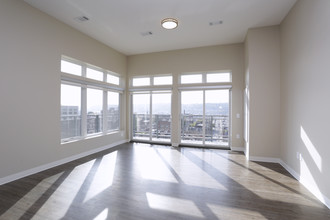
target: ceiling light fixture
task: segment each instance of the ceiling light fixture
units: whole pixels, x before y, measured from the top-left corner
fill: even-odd
[[[178,25],[178,21],[176,19],[172,18],[166,18],[162,20],[161,23],[162,27],[166,29],[175,29]]]

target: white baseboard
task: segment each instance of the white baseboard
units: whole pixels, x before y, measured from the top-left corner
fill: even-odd
[[[275,163],[280,163],[280,159],[279,158],[267,157],[259,157],[251,156],[250,155],[249,160],[258,162],[262,162]]]
[[[122,140],[105,146],[88,151],[72,156],[56,161],[46,164],[30,169],[14,174],[1,178],[0,179],[0,186],[2,185],[16,180],[39,172],[58,166],[75,160],[96,153],[106,150],[121,144],[126,143],[130,140]]]
[[[231,147],[231,150],[234,151],[244,152],[245,150],[245,148],[243,147]]]

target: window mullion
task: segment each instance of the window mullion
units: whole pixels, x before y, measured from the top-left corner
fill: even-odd
[[[81,122],[82,136],[84,139],[87,135],[87,87],[86,85],[82,85],[81,92],[82,92],[81,97]],[[85,77],[86,77],[86,65],[82,65],[82,76]]]
[[[104,90],[103,93],[103,115],[102,117],[103,121],[102,119],[103,127],[103,134],[106,134],[108,130],[108,125],[107,121],[108,117],[108,92]]]
[[[202,73],[202,83],[205,84],[206,82],[206,73]]]
[[[82,137],[86,137],[87,135],[87,89],[86,85],[81,87],[81,129]]]
[[[202,133],[203,131],[202,140],[202,144],[205,145],[205,128],[206,124],[205,117],[205,90],[203,90],[203,122]]]
[[[150,103],[149,108],[149,115],[150,113],[149,118],[149,127],[150,125],[149,130],[149,140],[152,141],[152,92],[148,93],[150,94],[149,99],[150,97],[149,105]]]
[[[118,103],[118,107],[119,121],[118,130],[123,130],[122,122],[123,118],[122,120],[123,113],[122,115],[123,106],[122,97],[123,95],[119,93],[118,96],[118,100],[119,98]]]

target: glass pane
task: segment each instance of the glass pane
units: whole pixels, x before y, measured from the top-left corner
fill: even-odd
[[[107,77],[107,82],[110,83],[117,85],[119,85],[120,84],[119,77],[112,75],[108,74]]]
[[[87,68],[86,71],[86,77],[92,79],[100,81],[103,81],[103,72],[89,68]]]
[[[63,60],[61,60],[61,72],[63,72],[75,75],[81,76],[82,74],[82,67],[80,65],[76,64]]]
[[[228,146],[229,142],[229,90],[206,90],[205,93],[205,144]]]
[[[134,94],[132,95],[133,103],[133,127],[132,131],[133,139],[140,139],[149,140],[150,138],[150,94]]]
[[[81,136],[81,88],[77,86],[74,86],[62,84],[61,87],[61,139],[64,139],[77,137]]]
[[[146,78],[133,78],[133,86],[149,86],[150,84],[150,78],[148,77],[144,77]]]
[[[227,82],[231,82],[231,74],[229,73],[211,73],[206,75],[206,79],[207,83],[216,83]]]
[[[172,83],[172,76],[162,76],[158,77],[154,77],[154,85],[171,85]]]
[[[108,109],[107,122],[107,127],[108,131],[119,130],[120,121],[119,102],[119,93],[113,92],[108,92],[108,106],[107,111]]]
[[[88,88],[87,91],[87,134],[90,134],[102,132],[103,128],[102,119],[103,97],[103,91],[101,90]]]
[[[169,142],[171,139],[171,93],[161,93],[157,94],[152,94],[152,140]]]
[[[181,75],[181,83],[183,84],[198,83],[202,83],[202,74],[194,74],[192,75]]]
[[[203,144],[203,91],[183,91],[181,94],[181,143],[188,143]]]

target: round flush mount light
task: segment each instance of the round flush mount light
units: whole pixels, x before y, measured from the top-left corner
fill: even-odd
[[[178,25],[178,21],[176,19],[172,18],[166,18],[162,20],[161,23],[162,27],[166,29],[175,29]]]

